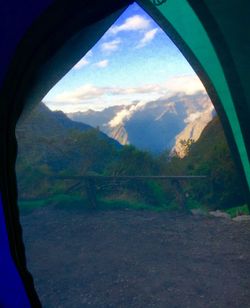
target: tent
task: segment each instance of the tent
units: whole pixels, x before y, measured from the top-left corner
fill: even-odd
[[[17,193],[15,171],[15,162],[17,151],[15,135],[15,126],[24,106],[39,102],[44,96],[88,51],[114,22],[133,0],[126,0],[42,0],[38,1],[26,0],[20,1],[1,1],[0,8],[1,53],[0,80],[0,245],[0,307],[39,307],[40,302],[35,290],[31,274],[27,270],[17,203]],[[220,118],[234,158],[240,173],[244,187],[249,197],[250,177],[249,155],[250,151],[250,129],[248,124],[250,99],[250,19],[250,2],[246,0],[237,1],[233,0],[138,0],[137,3],[162,27],[183,53],[204,84]]]

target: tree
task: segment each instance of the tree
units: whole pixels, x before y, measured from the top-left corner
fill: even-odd
[[[183,156],[187,156],[189,154],[191,146],[194,144],[195,140],[191,138],[189,138],[186,140],[184,139],[180,140],[181,150],[180,152],[183,153]]]

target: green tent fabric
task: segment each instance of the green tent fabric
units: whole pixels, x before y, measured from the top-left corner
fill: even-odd
[[[94,44],[132,1],[128,0],[94,0],[90,1],[76,0],[46,0],[35,1],[25,0],[21,1],[9,0],[0,4],[0,24],[3,37],[1,49],[0,84],[0,189],[2,195],[4,214],[11,256],[19,273],[31,303],[37,308],[39,303],[30,275],[27,270],[17,205],[17,197],[15,171],[15,162],[17,151],[15,135],[15,126],[18,119],[27,104],[40,101],[59,79],[63,77]],[[250,151],[249,107],[250,103],[250,0],[138,0],[137,2],[152,16],[173,40],[186,57],[203,82],[214,104],[222,122],[233,154],[242,176],[249,198],[250,178],[249,155]],[[7,18],[7,13],[11,14],[11,18]]]
[[[170,25],[172,27],[192,53],[199,65],[193,65],[194,68],[204,83],[209,94],[213,97],[214,90],[218,96],[220,103],[218,104],[213,100],[222,120],[226,134],[229,137],[231,146],[234,141],[235,143],[234,151],[235,156],[240,156],[240,162],[243,168],[245,177],[249,188],[250,188],[250,166],[246,146],[246,142],[243,137],[241,127],[229,86],[224,74],[224,70],[206,30],[192,8],[188,1],[184,0],[179,0],[157,1],[139,1],[140,5],[158,22],[167,33],[171,35]],[[227,14],[226,7],[228,6],[224,6],[224,11],[219,11],[225,17]],[[210,82],[209,85],[202,77],[205,73]],[[172,37],[177,45],[179,41],[172,32]],[[188,59],[192,63],[192,56]],[[185,47],[182,51],[185,53]],[[182,49],[181,45],[178,46]],[[206,2],[211,3],[211,1]]]

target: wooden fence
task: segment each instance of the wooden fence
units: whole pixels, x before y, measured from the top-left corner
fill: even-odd
[[[187,210],[186,206],[185,197],[181,183],[182,181],[187,180],[199,180],[208,178],[204,175],[195,176],[197,175],[189,176],[185,175],[177,176],[112,176],[90,175],[85,175],[81,176],[59,176],[53,177],[53,179],[62,180],[67,180],[76,181],[76,183],[70,188],[73,189],[83,184],[84,185],[89,203],[93,209],[97,207],[97,203],[96,194],[97,196],[96,187],[98,182],[106,183],[111,181],[116,182],[131,180],[158,180],[162,181],[163,180],[167,180],[171,181],[173,187],[175,192],[177,201],[181,210]]]

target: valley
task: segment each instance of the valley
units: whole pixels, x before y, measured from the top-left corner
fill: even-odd
[[[215,111],[211,102],[207,95],[202,91],[192,95],[188,95],[181,92],[166,98],[161,98],[157,100],[143,103],[138,102],[125,106],[115,106],[107,108],[101,111],[95,111],[91,110],[84,112],[71,113],[67,114],[72,120],[90,125],[94,127],[98,127],[110,137],[115,139],[123,145],[130,144],[135,146],[139,149],[149,151],[153,153],[160,153],[167,150],[172,150],[181,151],[180,140],[185,139],[193,139],[195,142],[200,137],[201,133],[205,127],[212,119],[215,115]]]
[[[36,290],[44,307],[153,307],[213,307],[217,305],[224,308],[246,306],[249,298],[248,278],[249,256],[249,212],[244,195],[244,190],[231,156],[219,119],[208,106],[207,111],[198,111],[194,109],[188,113],[181,105],[169,103],[156,122],[165,117],[174,119],[181,114],[182,130],[174,138],[186,141],[180,143],[180,148],[171,154],[169,150],[158,151],[147,151],[130,144],[123,145],[103,132],[100,127],[71,120],[62,112],[52,112],[41,102],[18,123],[16,133],[18,144],[18,154],[16,168],[18,191],[18,202],[28,269],[32,273]],[[176,181],[138,180],[132,179],[121,181],[94,181],[95,176],[127,176],[197,175],[207,175],[203,180],[183,180],[176,187]],[[149,108],[158,109],[153,102],[148,107],[147,116],[140,114],[134,115],[138,126],[142,117],[141,128],[145,127],[145,118],[158,115]],[[91,188],[87,182],[63,180],[63,176],[89,175],[92,180]],[[96,207],[91,206],[89,189],[96,199]],[[114,121],[120,110],[110,110]],[[186,207],[180,207],[180,196]],[[144,137],[149,139],[148,130]],[[139,133],[133,137],[140,139]],[[195,143],[191,137],[197,136]],[[158,139],[156,134],[151,140]]]
[[[226,209],[244,205],[244,190],[231,157],[222,128],[216,115],[202,131],[198,124],[196,136],[201,135],[197,142],[189,138],[181,144],[179,152],[185,153],[185,157],[175,152],[171,159],[169,150],[164,150],[158,154],[137,148],[133,145],[122,145],[116,140],[107,136],[99,127],[93,128],[88,124],[72,121],[62,112],[52,112],[41,102],[22,119],[19,121],[16,132],[18,143],[18,156],[16,166],[19,202],[21,209],[34,207],[46,200],[64,200],[70,204],[88,198],[85,184],[63,180],[55,180],[55,176],[97,175],[102,176],[126,176],[199,175],[204,175],[208,178],[201,181],[189,181],[181,183],[181,188],[176,188],[176,184],[172,181],[161,182],[154,180],[142,180],[138,181],[128,180],[120,182],[114,181],[106,184],[94,183],[92,187],[97,195],[97,200],[108,208],[110,202],[133,208],[146,208],[158,210],[177,210],[184,195],[190,196],[184,201],[189,208],[201,206],[210,209]],[[183,132],[173,138],[175,139],[188,137],[185,132],[196,126],[196,120],[201,121],[203,126],[213,113],[210,105],[203,104],[199,109],[190,106],[188,117],[194,121],[188,123],[186,110],[183,103],[172,105],[169,101],[161,111],[161,118],[168,114],[172,117],[173,125],[178,125],[173,121],[177,116],[181,118],[180,122],[187,122]],[[147,135],[150,125],[140,124],[138,117],[148,118],[144,115],[135,113],[134,120],[137,124],[138,140],[140,140],[139,134],[143,135],[149,142],[157,140],[158,136],[165,136],[164,130],[153,136],[154,129]],[[159,103],[150,103],[145,106],[147,116],[156,114],[151,109],[159,110]],[[109,110],[113,118],[114,112],[118,108],[114,108]],[[207,120],[201,120],[204,115]],[[207,112],[201,112],[205,108]]]

